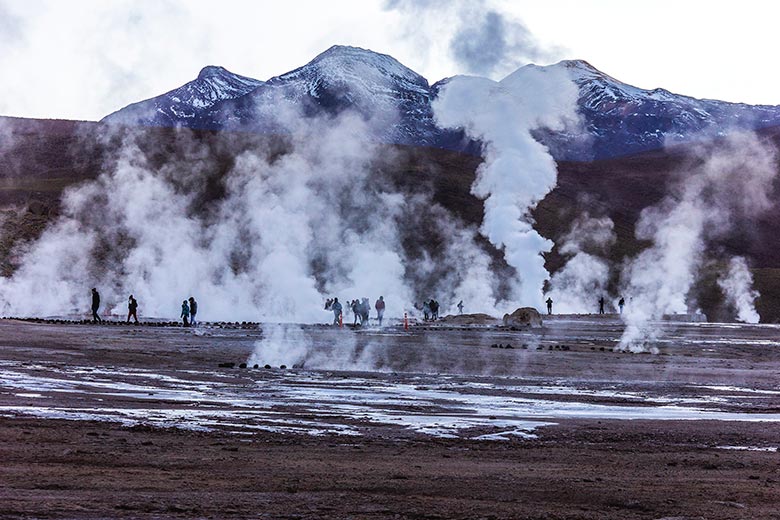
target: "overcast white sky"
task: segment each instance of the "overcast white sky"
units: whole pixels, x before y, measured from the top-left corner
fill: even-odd
[[[458,73],[482,73],[497,79],[530,60],[542,64],[579,57],[622,81],[644,88],[662,87],[681,94],[751,103],[780,104],[779,70],[774,59],[780,3],[755,0],[736,1],[660,0],[640,2],[612,0],[355,0],[220,0],[0,0],[0,115],[95,120],[130,103],[157,95],[192,80],[204,65],[220,65],[241,74],[264,80],[302,65],[333,44],[355,45],[391,55],[433,82]]]

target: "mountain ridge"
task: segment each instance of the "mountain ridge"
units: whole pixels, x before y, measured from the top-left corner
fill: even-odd
[[[182,126],[196,129],[252,131],[262,133],[289,132],[288,121],[283,120],[278,109],[281,102],[305,117],[334,116],[349,110],[356,112],[366,121],[370,139],[383,143],[428,146],[464,151],[475,146],[462,133],[437,128],[431,104],[450,77],[432,83],[391,56],[356,47],[334,45],[303,66],[263,81],[232,73],[219,66],[205,66],[195,80],[162,95],[132,104],[103,118],[103,122],[145,126]],[[744,104],[697,98],[674,93],[662,88],[647,90],[627,84],[599,70],[584,60],[564,60],[556,64],[543,66],[530,64],[524,67],[563,68],[579,90],[578,108],[583,120],[583,131],[577,134],[539,130],[536,134],[558,160],[584,161],[624,156],[673,144],[689,142],[703,136],[720,136],[732,130],[753,130],[780,124],[780,106]]]

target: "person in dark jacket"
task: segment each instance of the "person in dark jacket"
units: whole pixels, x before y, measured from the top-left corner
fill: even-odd
[[[360,322],[361,326],[365,325],[366,327],[369,323],[370,303],[368,298],[364,298],[358,303],[360,314]]]
[[[198,304],[194,298],[195,297],[189,297],[190,317],[190,326],[196,326],[196,315],[198,311]]]
[[[605,300],[603,296],[601,296],[599,300],[599,314],[605,314]]]
[[[100,296],[96,288],[92,288],[92,312],[93,322],[101,322],[103,321],[98,314],[98,311],[100,307]]]
[[[382,295],[375,303],[375,307],[377,314],[377,319],[379,325],[381,328],[386,305]]]
[[[189,327],[189,322],[190,310],[189,305],[187,300],[184,300],[182,304],[180,317],[182,318],[184,327]]]
[[[547,311],[548,315],[552,315],[553,299],[552,301],[551,297],[547,297],[549,298],[546,301],[547,307]]]
[[[130,318],[133,317],[136,324],[139,323],[137,316],[137,310],[138,304],[136,300],[132,294],[130,294],[128,302],[128,312],[127,323],[130,323]]]
[[[357,325],[361,315],[359,311],[359,302],[357,299],[353,299],[350,304],[350,308],[352,312],[354,317],[353,326]]]
[[[340,325],[339,321],[342,316],[342,306],[337,297],[334,297],[330,307],[334,314],[334,320],[333,325]]]

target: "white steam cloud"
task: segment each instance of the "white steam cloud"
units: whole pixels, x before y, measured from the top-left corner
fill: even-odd
[[[776,150],[768,144],[760,141],[754,134],[733,134],[717,144],[699,148],[682,181],[673,193],[658,204],[643,211],[636,229],[637,238],[650,241],[652,245],[626,264],[622,277],[623,291],[629,301],[624,316],[627,326],[619,347],[638,351],[655,348],[651,345],[657,336],[657,329],[649,321],[662,318],[664,314],[697,312],[696,302],[691,299],[691,290],[701,270],[709,244],[733,229],[736,222],[753,219],[771,207],[769,196],[777,170]]]
[[[463,76],[454,77],[444,86],[433,106],[437,122],[444,127],[465,129],[468,135],[483,142],[485,161],[478,170],[471,192],[484,201],[484,218],[480,231],[496,247],[503,250],[506,262],[517,271],[510,300],[523,305],[540,306],[543,284],[549,275],[545,268],[542,254],[551,250],[553,243],[534,230],[530,212],[557,184],[557,167],[547,148],[534,139],[531,132],[541,127],[559,130],[576,121],[577,88],[562,69],[526,66],[498,83],[482,78]]]
[[[733,307],[737,311],[737,320],[747,323],[758,323],[760,318],[758,313],[755,308],[755,300],[759,297],[759,293],[752,288],[753,282],[753,278],[745,259],[741,257],[735,257],[730,260],[728,269],[718,280],[718,284],[726,299],[727,304]]]
[[[453,61],[459,70],[465,73],[491,77],[500,76],[530,62],[553,62],[561,52],[541,44],[521,20],[505,12],[494,2],[486,0],[387,0],[384,8],[403,14],[405,29],[409,38],[415,41],[415,49],[435,55],[434,60],[443,55]],[[449,34],[442,41],[438,40],[440,34]],[[429,34],[436,34],[438,38],[431,38]]]
[[[303,118],[293,106],[279,104],[277,124],[286,123],[289,132],[282,150],[243,148],[231,161],[230,169],[220,178],[214,151],[183,129],[168,143],[150,146],[147,134],[116,129],[124,142],[97,179],[65,192],[60,217],[35,241],[19,250],[20,266],[10,278],[0,278],[0,314],[25,316],[84,315],[89,308],[89,288],[98,287],[102,297],[102,310],[125,316],[128,294],[137,297],[140,316],[176,318],[183,300],[193,295],[199,302],[199,318],[204,321],[331,322],[334,316],[322,308],[325,298],[336,296],[344,303],[354,298],[385,296],[387,318],[400,317],[418,300],[436,298],[446,310],[462,299],[471,311],[492,312],[499,282],[490,269],[490,256],[476,244],[476,230],[464,225],[422,191],[406,194],[381,175],[381,165],[394,162],[395,150],[366,142],[370,123],[350,112],[335,118]],[[230,148],[232,136],[224,133],[222,146]],[[220,179],[219,188],[208,187]]]
[[[560,254],[569,257],[565,265],[553,275],[550,281],[550,291],[545,295],[553,300],[555,312],[565,314],[584,314],[593,313],[598,307],[598,299],[606,294],[610,275],[610,266],[608,261],[601,256],[607,248],[614,244],[616,239],[613,221],[607,217],[595,218],[585,211],[573,221],[570,231],[563,237]]]

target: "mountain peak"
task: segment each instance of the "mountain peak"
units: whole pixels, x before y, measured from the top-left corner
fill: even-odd
[[[371,81],[384,83],[391,78],[402,81],[408,86],[415,85],[425,90],[429,87],[428,82],[425,78],[402,64],[391,56],[370,50],[357,47],[341,45],[334,45],[318,55],[306,65],[268,81],[272,83],[280,80],[284,81],[312,73],[338,81],[348,78],[360,81]]]
[[[217,76],[232,75],[228,70],[220,66],[216,66],[210,65],[202,68],[198,75],[197,79],[206,79]]]
[[[579,59],[574,59],[570,60],[563,60],[554,65],[568,69],[573,69],[582,71],[595,72],[599,73],[601,72],[585,60]]]
[[[334,45],[329,48],[318,55],[309,63],[312,64],[327,59],[359,59],[363,61],[369,60],[389,60],[393,62],[398,63],[396,59],[391,56],[359,47],[343,45]]]

